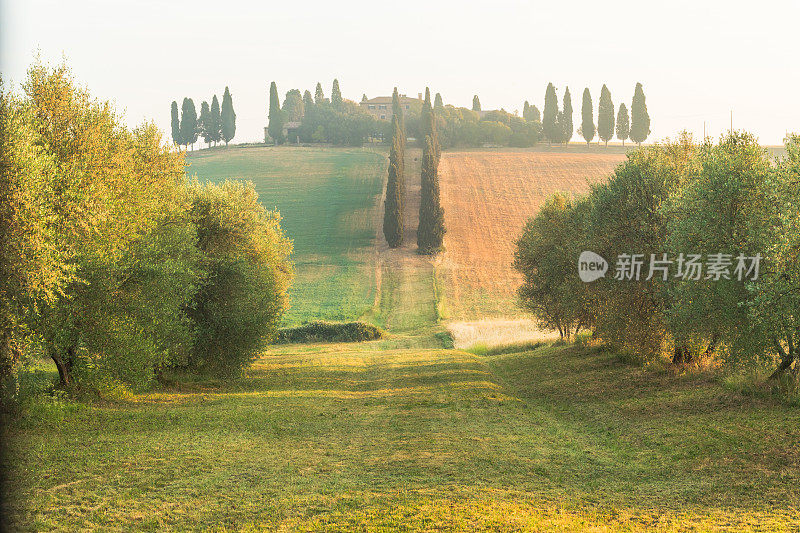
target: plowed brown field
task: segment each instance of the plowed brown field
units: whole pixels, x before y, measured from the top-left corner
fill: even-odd
[[[437,273],[444,282],[447,306],[451,317],[464,319],[485,316],[507,316],[519,313],[516,303],[515,292],[522,279],[512,268],[514,245],[527,219],[535,214],[545,199],[555,192],[586,193],[590,184],[607,178],[616,166],[626,158],[622,154],[517,152],[447,152],[442,154],[439,170],[442,200],[446,219],[445,252],[438,262]]]

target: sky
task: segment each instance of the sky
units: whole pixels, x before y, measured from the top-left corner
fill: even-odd
[[[483,109],[503,108],[521,113],[525,99],[542,109],[547,82],[554,82],[560,97],[568,85],[578,126],[583,88],[590,88],[595,108],[602,84],[608,85],[615,105],[630,104],[636,82],[642,82],[651,119],[651,140],[660,140],[686,129],[699,138],[705,131],[715,138],[732,126],[754,132],[763,144],[781,144],[786,132],[800,132],[800,71],[797,60],[797,22],[800,18],[800,2],[769,0],[750,2],[708,0],[634,1],[438,1],[368,2],[344,0],[281,2],[146,0],[0,0],[0,70],[5,81],[18,86],[38,52],[44,62],[56,65],[65,57],[77,80],[101,100],[111,100],[132,126],[150,120],[169,134],[170,103],[191,96],[197,106],[230,87],[237,116],[236,142],[262,141],[267,117],[269,82],[276,81],[281,97],[291,88],[313,90],[319,80],[329,97],[332,80],[338,78],[344,97],[358,101],[363,93],[371,97],[391,94],[393,86],[412,97],[428,86],[441,93],[446,104],[470,107],[474,93],[479,95]]]

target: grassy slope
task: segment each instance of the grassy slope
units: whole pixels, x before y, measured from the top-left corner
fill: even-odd
[[[203,179],[243,178],[253,182],[265,207],[281,211],[283,229],[294,244],[296,279],[291,293],[292,305],[284,320],[288,325],[312,319],[348,320],[357,318],[369,310],[375,298],[375,276],[374,251],[376,232],[374,224],[377,201],[381,194],[387,159],[382,154],[359,149],[340,149],[249,147],[198,151],[188,156],[189,172]]]
[[[582,528],[603,524],[613,529],[782,527],[800,523],[800,414],[797,410],[729,393],[703,377],[675,377],[626,366],[611,355],[561,347],[489,357],[442,349],[397,349],[392,340],[365,344],[274,348],[239,383],[151,393],[124,404],[85,406],[63,404],[46,408],[15,427],[11,460],[28,510],[17,509],[14,516],[33,529],[66,528],[198,529],[323,528],[342,529],[408,526],[412,529],[491,529]]]
[[[378,249],[377,259],[369,259],[369,235],[357,232],[369,222],[364,206],[375,205],[373,193],[339,209],[331,207],[324,240],[302,218],[325,211],[347,183],[373,175],[381,157],[354,150],[273,153],[261,147],[258,158],[226,164],[213,151],[192,157],[194,173],[204,166],[222,175],[247,174],[284,213],[286,230],[294,238],[302,264],[298,297],[293,313],[296,321],[329,301],[333,314],[341,291],[356,290],[353,314],[372,304],[368,316],[396,332],[390,339],[357,345],[275,346],[238,383],[198,383],[136,396],[127,402],[91,404],[42,399],[4,430],[3,442],[10,442],[11,477],[18,491],[12,516],[29,530],[126,529],[336,529],[454,529],[458,530],[585,529],[775,528],[800,525],[800,411],[730,393],[704,377],[674,377],[623,365],[612,355],[558,347],[486,357],[440,348],[432,333],[436,316],[431,263],[413,256],[413,242],[401,251]],[[337,282],[306,275],[326,268],[343,273]],[[317,207],[305,212],[295,196]],[[50,368],[39,377],[51,381],[55,372]],[[329,252],[331,260],[314,254],[314,249]],[[380,290],[376,292],[374,272],[380,272]],[[357,267],[340,264],[355,257]],[[333,189],[328,175],[340,176]]]

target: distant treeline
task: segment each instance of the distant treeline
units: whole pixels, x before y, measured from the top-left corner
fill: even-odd
[[[201,137],[210,146],[224,140],[226,145],[234,138],[236,129],[236,117],[229,88],[225,86],[221,108],[216,94],[213,96],[211,105],[206,101],[202,102],[199,118],[192,98],[184,98],[179,116],[177,101],[173,101],[171,107],[171,131],[174,144],[180,146],[192,146]]]
[[[489,144],[498,146],[529,147],[544,141],[551,143],[568,143],[574,135],[573,110],[569,88],[565,89],[560,110],[555,88],[552,83],[547,86],[543,114],[538,107],[525,101],[521,117],[504,109],[482,111],[479,97],[475,94],[471,109],[444,104],[441,94],[437,92],[432,102],[439,144],[442,148],[463,147],[477,147]],[[320,143],[357,146],[372,140],[387,140],[392,137],[393,128],[389,121],[379,119],[355,102],[342,97],[338,80],[333,80],[330,100],[325,97],[321,84],[317,83],[314,96],[307,90],[302,94],[298,88],[289,90],[281,104],[275,81],[271,83],[266,141],[281,144],[285,142]],[[616,113],[609,89],[603,84],[595,125],[593,105],[589,89],[584,90],[580,124],[576,130],[589,144],[596,136],[606,143],[615,136],[624,142],[629,139],[641,144],[650,134],[650,121],[641,84],[637,83],[632,101],[630,115],[626,104],[621,104]],[[424,146],[421,124],[423,101],[415,99],[404,112],[405,134],[418,140],[420,146]],[[368,100],[365,94],[361,102]]]

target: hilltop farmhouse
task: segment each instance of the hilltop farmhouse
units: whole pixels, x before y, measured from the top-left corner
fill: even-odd
[[[360,102],[362,108],[377,118],[383,120],[391,120],[392,116],[392,96],[380,96],[370,99],[365,99]],[[400,105],[405,110],[409,110],[414,105],[421,105],[422,101],[422,93],[419,93],[417,98],[411,98],[403,94],[399,95]]]

